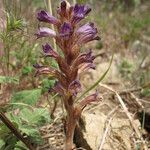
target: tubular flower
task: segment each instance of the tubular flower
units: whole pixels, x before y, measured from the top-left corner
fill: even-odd
[[[85,64],[81,64],[79,67],[79,69],[78,73],[80,74],[88,70],[89,69],[94,69],[94,71],[96,67],[95,64],[91,63],[83,63]]]
[[[73,64],[71,65],[74,66],[74,67],[79,65],[83,63],[93,63],[93,62],[95,58],[96,57],[92,55],[92,51],[90,49],[89,52],[80,54],[75,60]]]
[[[42,11],[38,12],[37,17],[38,20],[42,22],[50,23],[55,25],[59,25],[60,23],[58,19],[51,15],[46,12],[47,11],[41,10]]]
[[[56,70],[50,67],[42,66],[38,64],[34,64],[36,65],[33,65],[35,69],[37,69],[35,76],[43,74],[49,75],[53,77],[56,76],[56,72],[58,72]]]
[[[53,50],[51,46],[47,43],[46,45],[42,45],[44,54],[46,57],[51,57],[58,58],[59,57],[58,53]]]
[[[85,107],[85,106],[93,102],[96,102],[98,98],[98,92],[96,91],[95,93],[87,97],[83,100],[80,102],[80,106],[83,110]]]
[[[84,44],[91,41],[95,40],[99,40],[99,36],[98,38],[97,33],[98,33],[97,28],[94,27],[94,23],[88,23],[84,25],[83,25],[80,27],[79,28],[76,32],[77,40],[77,42],[76,43],[80,45],[80,44]]]
[[[56,32],[49,28],[45,27],[40,27],[38,31],[35,35],[38,37],[36,38],[47,37],[56,37]]]
[[[81,85],[79,81],[80,80],[74,80],[69,86],[69,92],[74,96],[78,95],[76,94],[79,93],[81,90]]]
[[[72,18],[71,19],[71,23],[74,25],[81,21],[81,20],[85,18],[85,17],[91,10],[91,8],[87,5],[80,5],[76,4],[73,9]]]

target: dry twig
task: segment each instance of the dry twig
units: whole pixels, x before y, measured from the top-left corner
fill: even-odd
[[[110,120],[108,121],[108,125],[107,125],[106,129],[103,135],[102,140],[101,140],[101,144],[100,143],[99,150],[102,150],[103,146],[105,142],[105,141],[111,122],[114,116],[114,112],[116,112],[117,109],[118,109],[118,106],[113,109],[108,115],[107,117],[106,123],[108,119]],[[112,115],[112,116],[111,115]],[[111,117],[110,117],[111,116]],[[110,119],[109,118],[110,118]]]
[[[132,93],[130,93],[131,96],[137,103],[143,110],[144,108],[144,106],[143,105],[137,97]]]
[[[129,119],[130,123],[138,137],[141,141],[143,144],[144,150],[148,150],[147,145],[146,145],[144,140],[143,139],[141,134],[138,128],[139,127],[135,127],[137,126],[135,125],[131,116],[128,110],[128,109],[120,96],[116,91],[106,85],[102,84],[99,85],[102,87],[103,87],[112,92],[115,93],[116,97],[117,95],[117,98],[119,101],[124,111]]]

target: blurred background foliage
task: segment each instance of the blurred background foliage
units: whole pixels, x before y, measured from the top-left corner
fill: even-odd
[[[42,143],[38,132],[38,128],[44,120],[45,123],[50,122],[50,119],[48,113],[49,109],[41,107],[39,104],[45,105],[45,101],[41,103],[41,99],[50,102],[51,98],[47,96],[47,90],[54,85],[55,81],[50,79],[45,79],[41,76],[40,79],[34,77],[34,72],[33,65],[37,62],[43,63],[48,65],[50,62],[55,68],[57,66],[54,60],[43,59],[41,47],[42,43],[45,43],[45,40],[39,39],[38,41],[34,35],[39,25],[39,23],[36,18],[37,11],[43,9],[48,10],[48,0],[2,0],[0,3],[0,101],[1,109],[5,112],[7,111],[9,117],[22,132],[26,133],[26,136],[30,137],[33,143]],[[150,8],[150,4],[149,0],[73,0],[67,0],[72,3],[76,1],[81,4],[88,3],[92,8],[92,12],[87,19],[96,22],[102,40],[88,46],[95,49],[95,53],[98,54],[103,51],[107,56],[111,55],[113,51],[120,56],[116,59],[118,72],[119,72],[118,77],[121,77],[123,83],[130,82],[130,86],[140,87],[144,87],[140,94],[141,97],[150,97],[150,17],[149,12]],[[10,147],[16,148],[21,147],[25,149],[25,146],[19,143],[17,139],[11,134],[9,132],[0,121],[0,149],[10,149]],[[61,0],[51,0],[53,14],[56,15],[57,7],[60,1]],[[20,112],[16,115],[15,115],[16,108],[19,108]],[[39,141],[34,141],[35,137],[39,137]],[[52,41],[48,39],[47,41],[53,45]],[[32,114],[28,119],[26,114]],[[11,145],[9,142],[11,138]]]

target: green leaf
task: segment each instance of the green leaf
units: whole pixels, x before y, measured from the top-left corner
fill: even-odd
[[[14,150],[28,150],[28,149],[25,145],[25,144],[20,141],[18,141],[15,146]]]
[[[18,92],[13,95],[11,103],[12,102],[13,103],[20,102],[31,105],[35,105],[39,99],[41,95],[41,89],[34,89],[32,90],[25,90]]]
[[[27,75],[32,72],[33,68],[34,67],[29,66],[25,66],[22,70],[22,74],[25,75]]]
[[[145,88],[147,89],[143,89],[141,93],[143,95],[141,96],[150,97],[150,88]]]
[[[44,108],[37,108],[33,111],[30,110],[26,108],[25,108],[21,110],[20,115],[19,115],[21,119],[28,123],[28,124],[33,125],[39,126],[47,122],[50,122],[50,118],[48,110]]]
[[[0,149],[2,150],[4,145],[5,145],[5,144],[4,140],[0,139]]]
[[[19,78],[15,77],[1,76],[0,77],[0,83],[10,83],[19,84]]]
[[[49,88],[53,87],[55,83],[55,80],[45,79],[43,79],[42,84],[42,90],[43,92],[47,92]]]
[[[0,139],[4,138],[9,135],[11,131],[3,124],[1,124],[0,127]]]
[[[21,122],[20,118],[16,115],[12,114],[12,112],[8,112],[7,115],[8,117],[16,128],[18,128],[18,127],[21,123]]]
[[[18,140],[16,136],[12,134],[10,134],[6,139],[8,145],[10,145],[15,146],[15,145]]]
[[[33,109],[33,107],[31,105],[23,103],[9,103],[7,104],[11,106],[12,105],[13,106],[14,105],[18,107],[19,108],[21,107],[19,106],[26,107]]]
[[[27,125],[28,126],[22,126],[22,128],[20,130],[28,136],[28,140],[29,139],[34,143],[38,144],[42,144],[43,142],[43,141],[39,132],[38,129],[32,127]]]

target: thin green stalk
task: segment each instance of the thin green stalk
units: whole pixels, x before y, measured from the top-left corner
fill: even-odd
[[[52,5],[51,0],[48,0],[48,10],[52,16],[53,13],[52,10]],[[55,50],[57,51],[57,48],[56,41],[53,37],[53,45]],[[51,25],[52,30],[55,30],[54,25]]]
[[[9,76],[9,66],[10,62],[9,64],[10,60],[10,49],[8,47],[7,52],[7,72]]]
[[[145,123],[145,109],[143,110],[142,123],[142,131],[144,129]]]

